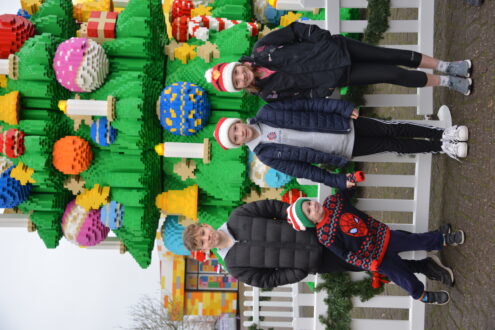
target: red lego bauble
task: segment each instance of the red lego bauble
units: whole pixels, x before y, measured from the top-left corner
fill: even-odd
[[[300,190],[294,188],[286,192],[282,197],[282,201],[286,203],[293,204],[298,198],[302,197],[306,197],[306,194],[305,194]]]
[[[0,152],[10,158],[16,158],[20,156],[25,152],[24,139],[25,134],[21,131],[16,129],[9,129],[0,135]]]
[[[23,17],[10,14],[0,15],[0,58],[4,59],[8,58],[10,54],[17,52],[24,44],[26,40],[35,35],[35,27],[30,21]]]
[[[349,213],[345,213],[340,217],[339,222],[340,227],[342,231],[346,234],[351,236],[358,237],[366,236],[368,233],[368,229],[364,221],[357,216],[353,214]]]
[[[172,21],[176,19],[175,18],[179,17],[184,16],[190,17],[191,13],[191,9],[194,9],[194,4],[189,0],[174,0],[173,2],[171,11]]]

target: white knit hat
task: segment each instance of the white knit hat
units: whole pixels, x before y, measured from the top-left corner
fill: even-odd
[[[235,88],[233,82],[233,71],[236,65],[242,64],[238,62],[232,62],[230,63],[220,63],[215,65],[212,69],[208,69],[205,73],[205,78],[207,82],[212,83],[215,88],[219,91],[228,92],[237,92],[241,90]]]
[[[219,120],[217,124],[214,132],[214,136],[217,141],[223,149],[227,150],[228,149],[237,148],[241,146],[231,142],[228,135],[229,128],[234,124],[241,120],[238,118],[228,118],[224,117]]]

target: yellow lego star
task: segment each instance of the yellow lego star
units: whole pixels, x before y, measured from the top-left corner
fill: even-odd
[[[203,6],[205,5],[199,5],[198,7],[191,10],[191,17],[200,16],[211,16],[212,14],[212,7],[208,6],[208,7]]]
[[[181,60],[182,64],[187,64],[188,61],[194,59],[197,55],[196,51],[195,50],[197,46],[195,45],[190,45],[186,43],[184,43],[184,44],[174,50],[174,56],[175,58]]]
[[[26,185],[29,183],[33,183],[37,182],[31,177],[34,173],[34,169],[28,167],[21,162],[19,162],[17,166],[13,169],[12,170],[10,176],[15,179],[19,181],[22,185]]]
[[[301,18],[302,14],[296,14],[293,12],[289,12],[289,13],[281,17],[280,21],[280,25],[284,27]]]
[[[88,189],[84,190],[81,194],[76,197],[76,203],[88,211],[92,209],[99,209],[103,205],[108,203],[109,201],[110,187],[102,187],[101,188],[99,184],[95,184],[93,188],[88,190]]]

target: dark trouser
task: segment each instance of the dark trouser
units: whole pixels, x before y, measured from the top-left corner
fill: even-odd
[[[386,121],[372,118],[360,117],[354,121],[355,140],[352,155],[353,157],[373,154],[383,152],[414,153],[429,153],[440,152],[442,143],[441,140],[443,129],[429,126],[412,123],[405,121]],[[422,140],[414,138],[423,138]],[[424,138],[429,139],[431,140],[424,140]]]
[[[353,266],[349,264],[337,256],[327,248],[323,249],[322,261],[318,270],[318,273],[330,273],[348,271],[363,271],[363,269]],[[428,263],[426,259],[416,260],[402,259],[402,262],[406,265],[410,272],[417,273],[426,274]]]
[[[417,234],[401,231],[391,231],[390,241],[386,252],[382,262],[378,268],[378,272],[385,275],[396,284],[405,290],[415,299],[419,299],[424,291],[424,286],[422,282],[417,279],[410,267],[397,253],[407,251],[424,250],[428,251],[435,250],[439,250],[443,248],[443,236],[438,230],[430,232]]]
[[[422,54],[412,51],[379,47],[374,46],[350,39],[346,38],[347,49],[351,58],[351,68],[349,80],[349,85],[364,85],[380,83],[386,83],[410,87],[424,87],[427,82],[427,77],[426,73],[416,70],[406,70],[397,66],[405,66],[413,68],[418,67],[422,58]]]

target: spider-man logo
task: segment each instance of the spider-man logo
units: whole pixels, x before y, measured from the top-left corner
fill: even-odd
[[[364,221],[355,215],[350,213],[345,213],[340,217],[339,222],[340,227],[342,231],[348,235],[356,237],[366,236],[368,233],[368,229]]]

